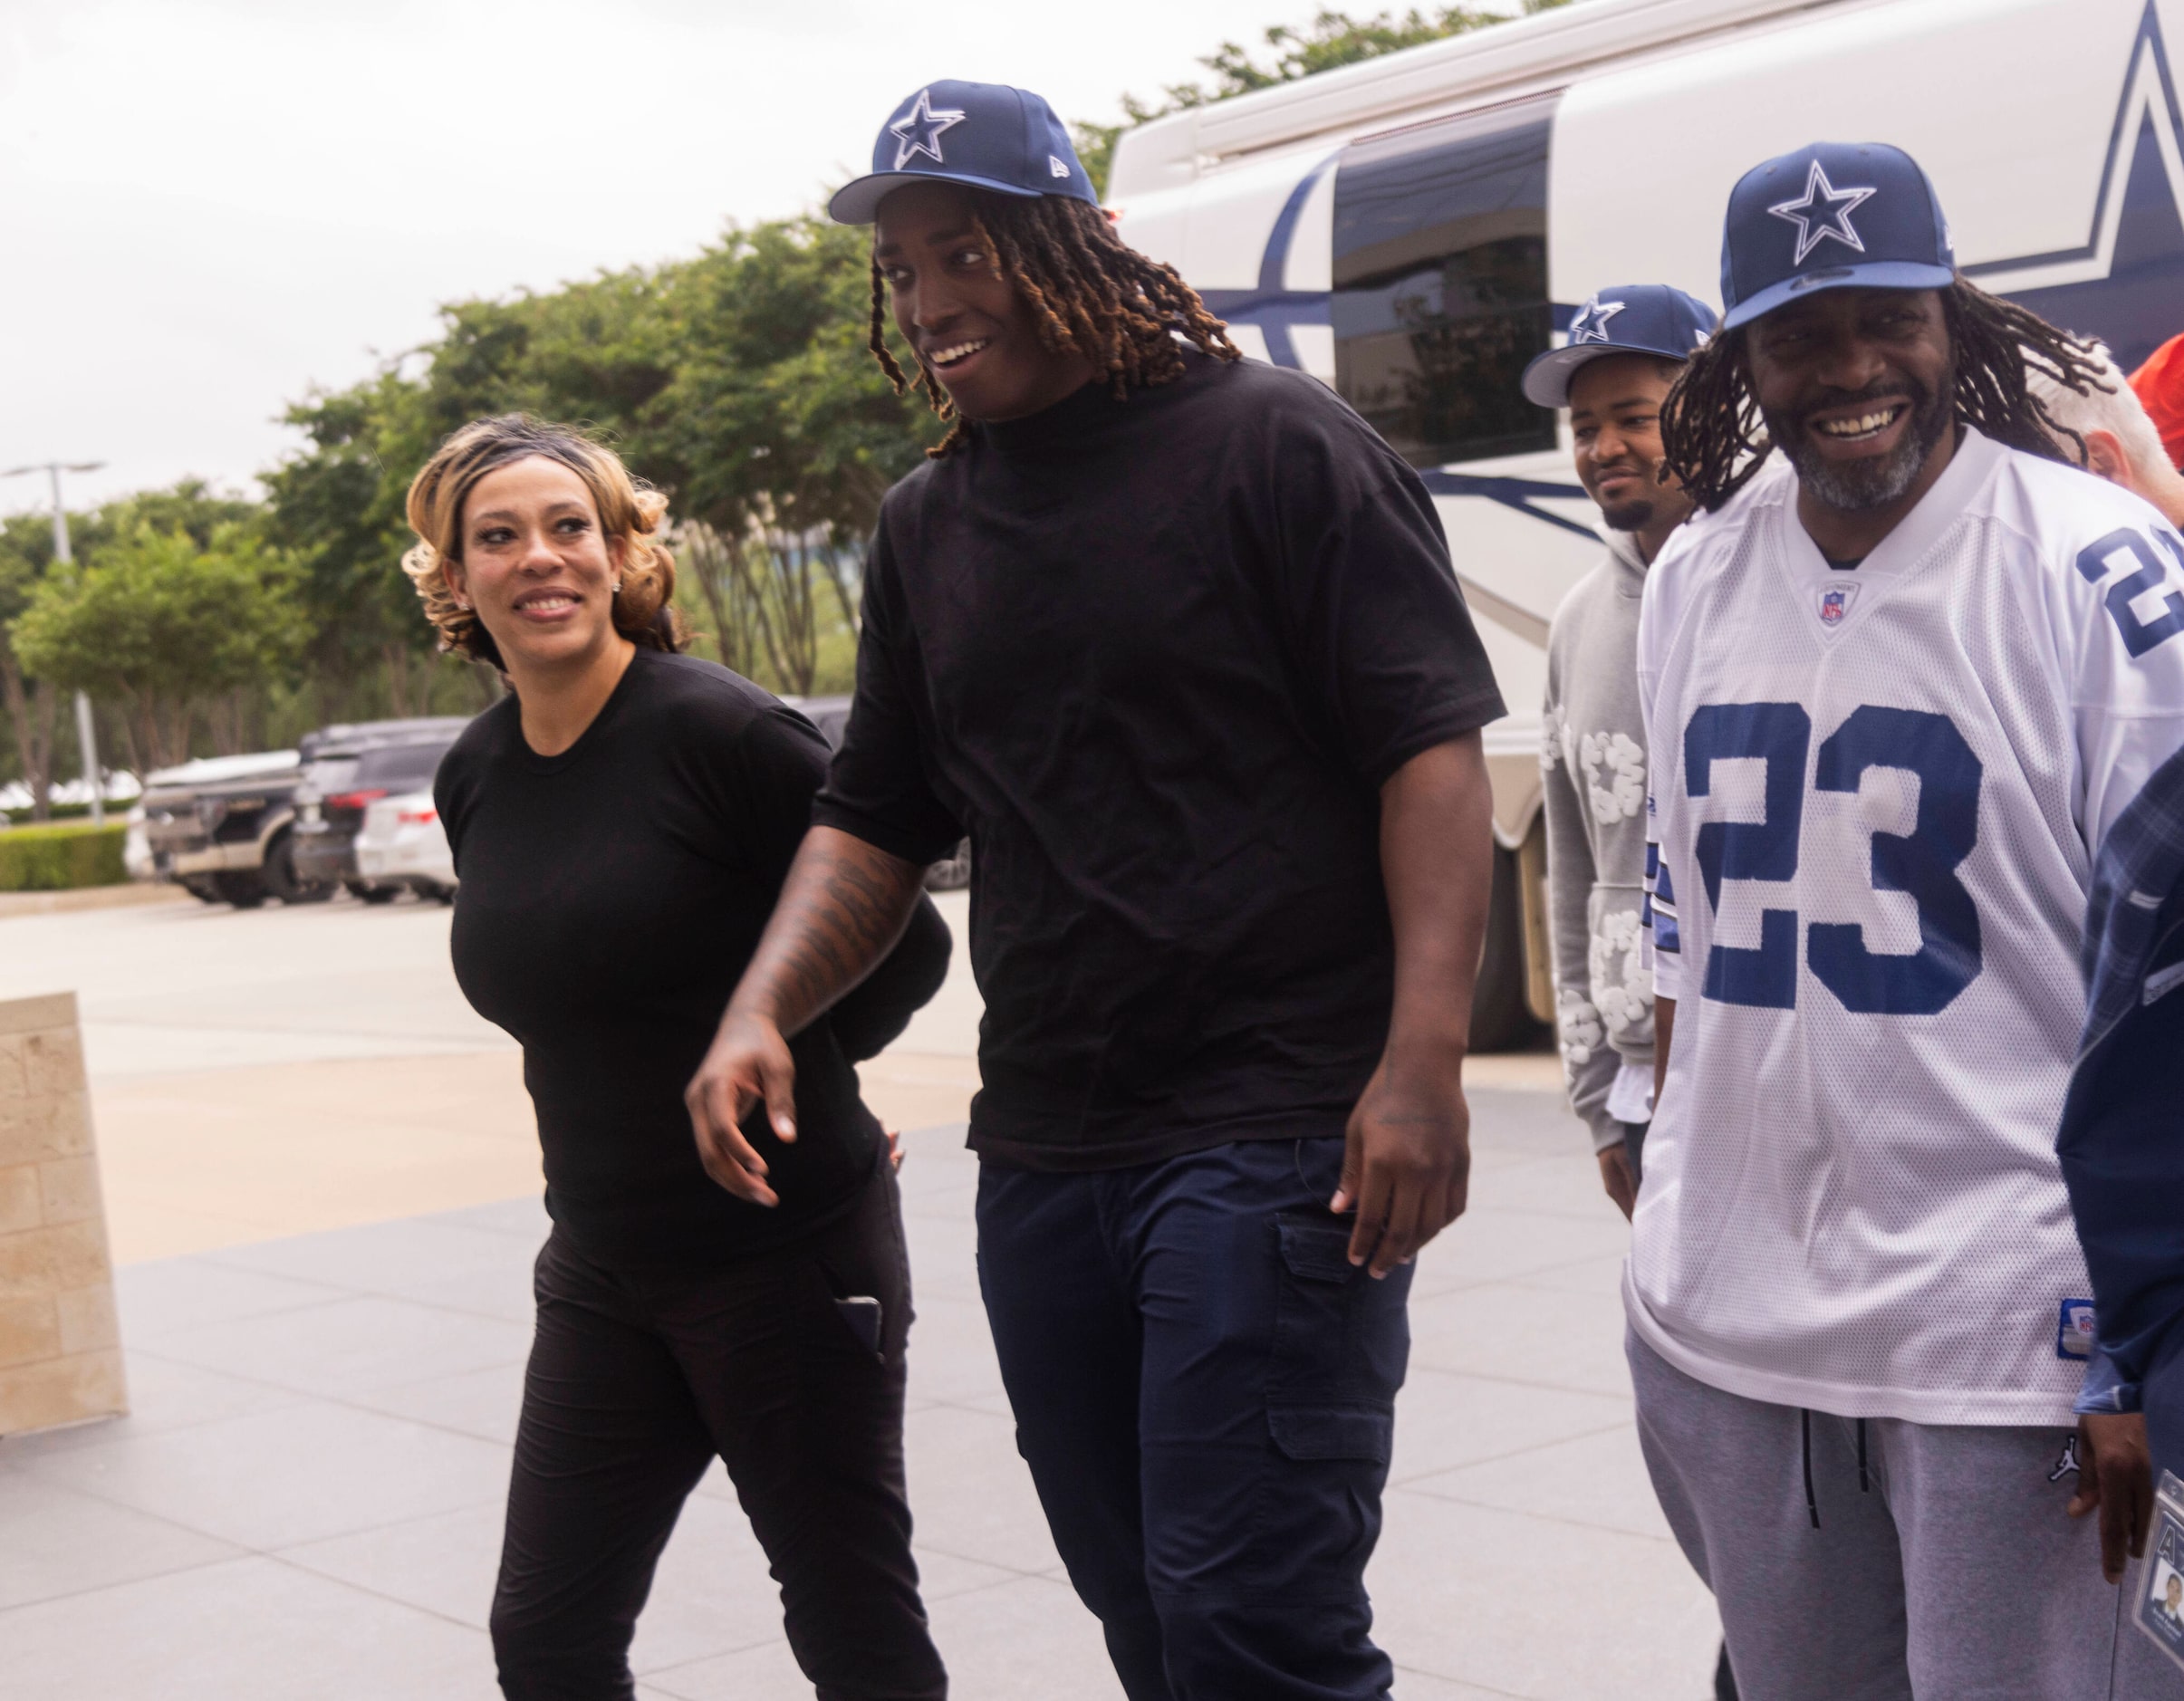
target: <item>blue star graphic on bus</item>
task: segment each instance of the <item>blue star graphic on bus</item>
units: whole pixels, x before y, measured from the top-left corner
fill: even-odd
[[[2184,184],[2172,183],[2164,162],[2184,146],[2184,109],[2169,66],[2158,10],[2149,0],[2125,73],[2085,242],[2068,248],[1966,264],[1967,276],[2052,322],[2105,341],[2123,370],[2131,370],[2177,332],[2179,279],[2184,279]]]
[[[1804,198],[1775,204],[1766,209],[1773,216],[1798,225],[1798,239],[1793,264],[1800,264],[1824,240],[1833,238],[1862,254],[1865,246],[1850,220],[1850,214],[1877,191],[1870,187],[1847,187],[1838,192],[1829,181],[1819,159],[1812,160]]]
[[[900,170],[920,153],[928,156],[937,163],[944,163],[938,139],[947,130],[964,120],[966,114],[961,110],[932,109],[928,90],[921,90],[909,111],[887,128],[900,139],[894,168]]]
[[[1625,309],[1625,303],[1619,302],[1602,302],[1595,295],[1589,298],[1572,321],[1567,340],[1572,346],[1590,342],[1607,343],[1612,341],[1606,327],[1609,320]]]

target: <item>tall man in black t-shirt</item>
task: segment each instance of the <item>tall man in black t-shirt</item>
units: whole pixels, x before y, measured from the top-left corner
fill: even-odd
[[[791,1138],[791,1035],[876,964],[910,913],[923,865],[968,833],[974,849],[972,959],[986,1004],[970,1143],[983,1159],[977,1211],[982,1287],[1022,1446],[1074,1586],[1098,1617],[1131,1701],[1363,1701],[1390,1688],[1363,1590],[1407,1354],[1409,1260],[1464,1208],[1468,1129],[1459,1075],[1489,882],[1488,791],[1477,728],[1503,711],[1421,483],[1347,407],[1305,376],[1244,362],[1181,279],[1123,245],[1098,208],[1062,126],[1035,95],[947,82],[920,90],[881,130],[872,173],[834,197],[837,219],[876,223],[872,348],[886,367],[885,296],[930,399],[956,426],[939,452],[888,495],[867,572],[854,714],[778,908],[688,1096],[702,1156],[720,1185],[749,1196],[764,1165],[736,1126],[758,1101]]]

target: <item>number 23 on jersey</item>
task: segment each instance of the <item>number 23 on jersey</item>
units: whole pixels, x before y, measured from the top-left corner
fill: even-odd
[[[1804,950],[1813,973],[1847,1009],[1860,1014],[1933,1014],[1944,1009],[1981,971],[1980,926],[1972,899],[1955,873],[1976,845],[1982,765],[1953,723],[1940,714],[1867,705],[1855,710],[1821,743],[1814,767],[1813,790],[1856,794],[1870,767],[1905,769],[1919,781],[1916,818],[1909,833],[1872,832],[1870,875],[1875,890],[1905,892],[1916,904],[1920,947],[1915,953],[1877,953],[1867,948],[1862,925],[1814,922],[1804,929]],[[1698,799],[1710,795],[1716,762],[1754,759],[1764,764],[1764,818],[1752,822],[1707,821],[1697,831],[1696,856],[1710,908],[1717,912],[1723,880],[1788,881],[1796,875],[1813,725],[1805,709],[1796,703],[1748,703],[1702,706],[1686,725],[1682,754],[1687,795]],[[1719,1002],[1779,1009],[1795,1006],[1801,919],[1794,909],[1764,908],[1756,947],[1710,945],[1702,994]]]
[[[1858,793],[1866,771],[1878,766],[1907,771],[1919,781],[1916,817],[1910,832],[1871,834],[1871,883],[1874,890],[1903,892],[1915,903],[1920,948],[1910,953],[1871,951],[1862,925],[1814,921],[1802,930],[1796,910],[1764,908],[1757,947],[1710,946],[1702,994],[1719,1002],[1772,1008],[1794,1007],[1800,945],[1814,975],[1851,1012],[1877,1014],[1935,1014],[1945,1009],[1982,971],[1981,930],[1976,906],[1956,872],[1977,844],[1982,764],[1953,722],[1943,714],[1868,705],[1853,711],[1821,742],[1812,766],[1813,792]],[[1710,908],[1717,912],[1723,880],[1790,881],[1797,873],[1813,725],[1805,708],[1794,702],[1701,706],[1685,726],[1682,755],[1687,796],[1701,800],[1711,793],[1717,762],[1756,760],[1764,764],[1764,815],[1756,822],[1706,822],[1697,831],[1696,853]],[[2092,585],[2129,659],[2135,663],[2184,633],[2184,600],[2163,565],[2164,552],[2184,567],[2184,542],[2164,528],[2149,534],[2126,526],[2081,550],[2073,565]]]

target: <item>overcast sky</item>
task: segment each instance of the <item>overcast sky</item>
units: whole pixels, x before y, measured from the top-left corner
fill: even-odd
[[[794,213],[866,163],[878,125],[919,82],[945,76],[1015,82],[1046,94],[1065,119],[1112,120],[1121,96],[1195,75],[1198,55],[1316,9],[1310,0],[0,0],[0,468],[53,458],[109,463],[68,483],[71,507],[194,474],[241,487],[294,442],[277,416],[314,385],[341,389],[432,335],[439,303],[532,288],[693,253],[728,222]],[[0,481],[0,512],[42,504],[42,480]]]

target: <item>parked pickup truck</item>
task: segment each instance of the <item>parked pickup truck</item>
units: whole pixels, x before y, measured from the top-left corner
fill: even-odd
[[[322,901],[340,890],[340,882],[299,861],[298,794],[308,775],[327,775],[380,745],[409,743],[460,729],[462,719],[414,719],[333,725],[304,735],[294,749],[197,760],[150,774],[143,797],[132,814],[124,860],[137,879],[174,881],[206,901],[255,908],[271,897],[288,904]]]
[[[142,849],[128,859],[137,878],[177,882],[207,903],[227,902],[238,908],[256,908],[270,895],[293,902],[303,895],[293,876],[287,838],[293,794],[302,769],[300,751],[292,749],[234,756],[200,759],[151,774],[132,816],[130,838],[142,833]]]

